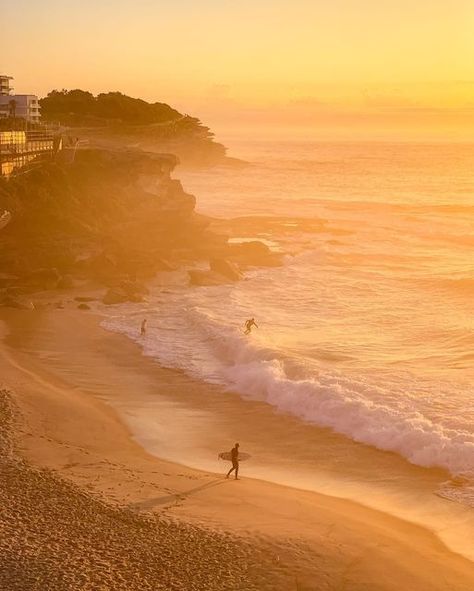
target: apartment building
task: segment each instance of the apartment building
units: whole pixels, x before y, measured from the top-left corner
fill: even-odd
[[[6,118],[7,117],[22,118],[29,122],[36,123],[40,121],[40,107],[37,95],[27,94],[13,94],[11,84],[12,77],[4,75],[0,75],[0,117]]]

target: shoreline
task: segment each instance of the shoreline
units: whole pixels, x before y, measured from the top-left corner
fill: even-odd
[[[1,316],[9,324],[11,332],[6,345],[2,345],[3,385],[14,391],[14,399],[24,418],[26,427],[17,432],[23,455],[35,465],[50,468],[85,489],[91,489],[109,502],[143,511],[164,513],[184,522],[231,531],[251,541],[264,540],[272,546],[278,555],[287,556],[286,574],[297,571],[301,581],[322,589],[337,589],[335,582],[355,560],[357,565],[344,580],[354,588],[375,589],[399,589],[403,578],[407,588],[427,589],[470,589],[474,583],[474,564],[450,551],[427,529],[347,500],[248,478],[238,483],[228,482],[209,472],[199,471],[152,456],[140,447],[113,407],[103,403],[107,400],[99,383],[95,391],[76,383],[61,359],[54,358],[54,352],[35,350],[35,342],[14,328],[26,320],[38,324],[40,315],[48,322],[48,312],[2,311]],[[95,318],[81,312],[65,310],[57,313],[67,333],[82,322],[90,333],[89,367],[83,366],[84,374],[98,366],[107,349]],[[126,351],[124,359],[130,359],[121,374],[140,387],[134,356]],[[155,377],[160,374],[163,388],[170,386],[169,371],[155,367]],[[107,333],[106,340],[123,349],[126,338]],[[420,559],[430,564],[429,572],[418,573]],[[395,564],[398,568],[396,585],[387,572]],[[176,388],[190,387],[182,375]],[[449,588],[439,582],[444,578],[451,581]],[[62,373],[52,371],[56,365],[62,367]],[[137,350],[130,341],[128,351]]]
[[[254,591],[264,588],[269,566],[268,556],[263,553],[264,548],[232,534],[173,519],[165,515],[141,514],[133,508],[104,499],[53,470],[44,468],[24,459],[18,449],[18,429],[23,423],[12,393],[0,388],[0,418],[2,425],[0,448],[3,460],[0,466],[0,534],[0,586],[5,591],[23,590],[34,591],[111,588],[118,591],[193,590],[246,589]],[[277,586],[285,574],[269,576]],[[235,564],[247,566],[245,572],[234,568]],[[217,561],[212,554],[220,556]]]
[[[147,394],[141,393],[137,405],[129,393],[114,395],[109,401],[134,434],[134,439],[151,454],[188,467],[215,473],[219,468],[214,459],[217,450],[221,450],[223,441],[244,441],[243,450],[252,452],[252,460],[244,465],[243,473],[248,477],[298,490],[310,491],[354,502],[370,509],[374,509],[428,529],[441,539],[451,550],[474,561],[474,512],[471,504],[455,500],[450,495],[461,490],[455,479],[447,470],[436,467],[423,467],[410,462],[400,454],[355,441],[344,434],[303,421],[289,413],[279,412],[272,406],[215,384],[193,377],[181,369],[163,367],[144,338],[106,326],[110,319],[107,315],[99,325],[113,335],[121,346],[107,348],[108,356],[115,358],[116,365],[122,361],[121,348],[127,349],[142,373],[147,374],[152,382],[161,380],[160,371],[169,372],[172,396],[160,389],[158,394],[162,403],[158,404],[153,389]],[[187,395],[175,389],[175,382],[184,386]],[[187,432],[187,437],[178,436],[178,431]],[[162,435],[161,431],[168,435],[171,443]]]

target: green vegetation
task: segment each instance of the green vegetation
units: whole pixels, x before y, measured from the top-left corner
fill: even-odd
[[[215,141],[213,132],[197,118],[182,114],[165,103],[149,103],[143,100],[129,97],[119,92],[102,93],[96,96],[89,92],[77,89],[75,90],[54,90],[40,101],[43,121],[59,122],[63,125],[76,129],[81,138],[89,140],[90,145],[109,146],[133,146],[141,150],[153,152],[169,152],[177,155],[182,162],[194,165],[213,165],[222,161],[225,157],[226,150],[223,145]]]
[[[175,121],[183,117],[180,113],[165,103],[148,103],[143,100],[130,97],[118,92],[103,93],[96,96],[89,92],[78,89],[73,90],[53,90],[44,98],[40,100],[42,112],[42,118],[46,120],[58,120],[67,125],[102,125],[115,122],[136,125],[145,125]]]

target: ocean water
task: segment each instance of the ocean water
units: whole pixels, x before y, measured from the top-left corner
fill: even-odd
[[[394,453],[418,466],[448,470],[455,479],[440,492],[448,498],[474,504],[474,144],[349,143],[252,141],[229,140],[230,154],[251,162],[244,168],[222,167],[204,171],[175,171],[188,192],[196,194],[199,212],[218,217],[256,216],[240,239],[260,238],[285,255],[282,267],[251,269],[243,281],[229,286],[186,288],[184,274],[176,273],[166,286],[156,284],[148,302],[104,309],[106,328],[127,334],[141,344],[144,352],[164,365],[238,393],[243,401],[259,401],[314,428],[327,428],[353,441]],[[246,318],[254,316],[259,326],[247,337],[241,329]],[[145,314],[149,321],[147,338],[141,340],[136,328]],[[307,221],[324,220],[321,231],[313,231]],[[272,224],[270,218],[280,218],[282,223]]]

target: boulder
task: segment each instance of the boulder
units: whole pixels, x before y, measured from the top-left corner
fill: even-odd
[[[141,295],[141,296],[149,294],[149,289],[143,284],[136,281],[124,280],[119,283],[119,289],[123,290],[127,295],[131,296]]]
[[[85,303],[80,303],[77,307],[78,309],[83,310],[89,310],[91,309],[89,305]]]
[[[105,281],[106,282],[120,274],[120,270],[117,258],[113,255],[104,251],[98,254],[92,255],[88,257],[84,257],[76,261],[76,265],[77,269],[83,271],[88,275],[92,275],[101,281]]]
[[[57,284],[57,288],[60,289],[72,289],[74,286],[74,281],[71,275],[63,275],[59,280]]]
[[[17,282],[18,278],[17,276],[4,273],[0,273],[0,289],[2,288],[6,288]]]
[[[14,296],[7,295],[2,299],[1,304],[2,306],[7,307],[18,309],[29,310],[34,310],[35,308],[33,302],[26,300],[21,299]]]
[[[103,297],[102,302],[107,305],[112,305],[122,303],[129,301],[129,295],[123,290],[119,288],[110,288]]]
[[[259,241],[251,241],[228,245],[228,255],[234,260],[243,265],[254,266],[281,266],[283,263],[283,254],[272,252],[268,246]]]
[[[226,277],[232,281],[236,281],[240,280],[242,276],[237,266],[234,264],[224,259],[216,258],[210,260],[210,270]]]
[[[197,286],[214,286],[227,284],[234,282],[225,276],[210,270],[189,270],[188,272],[190,285]]]
[[[26,293],[27,290],[20,286],[10,286],[12,287],[7,287],[5,291],[6,295],[14,297],[17,297]]]
[[[32,272],[26,277],[25,284],[29,287],[40,291],[47,290],[56,289],[61,278],[61,277],[56,268],[42,268],[44,269],[39,269]]]
[[[105,295],[102,301],[108,305],[127,302],[127,301],[134,302],[144,302],[144,296],[149,293],[149,289],[143,284],[136,281],[126,280],[122,280],[118,285],[110,288]]]
[[[268,246],[261,242],[257,240],[253,241],[249,241],[231,244],[230,247],[233,251],[241,255],[251,257],[259,257],[268,255],[271,252]]]

